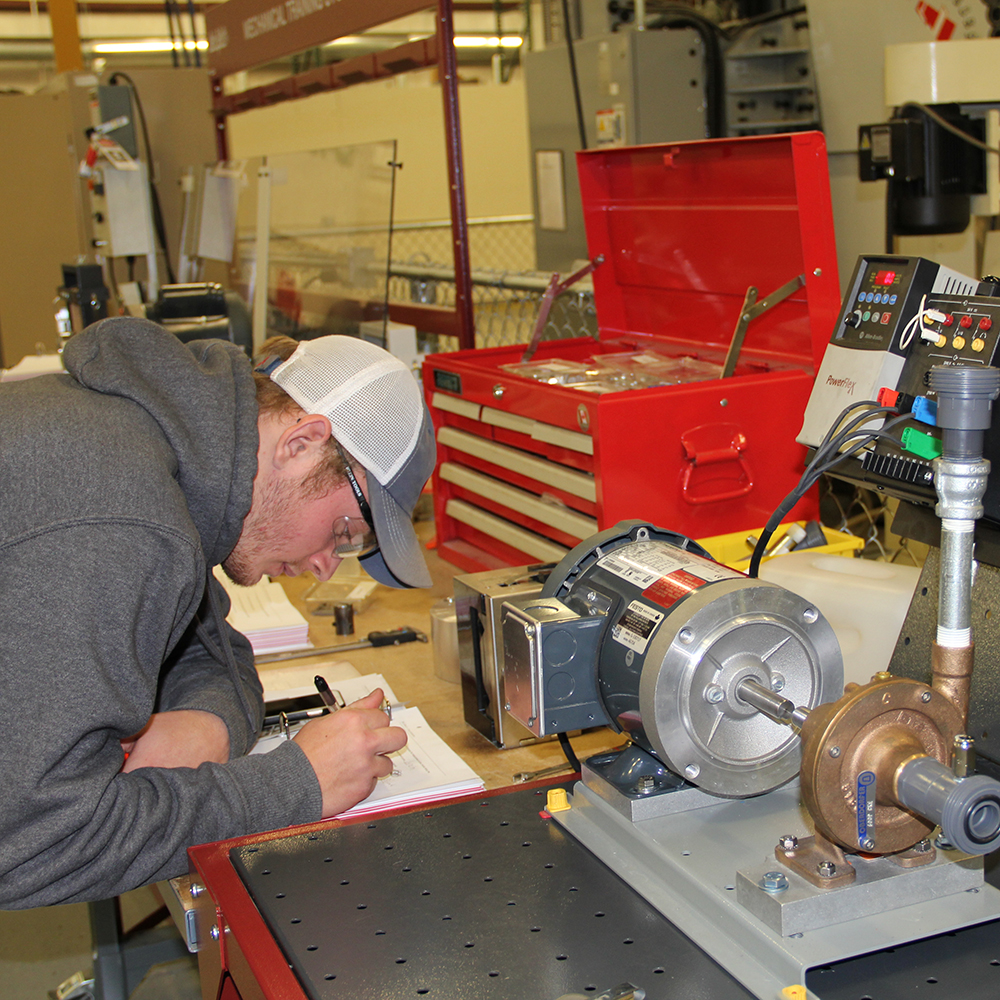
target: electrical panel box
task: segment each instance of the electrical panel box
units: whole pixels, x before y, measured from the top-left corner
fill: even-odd
[[[815,448],[849,405],[870,401],[897,407],[904,419],[892,427],[892,439],[880,438],[857,458],[845,458],[830,474],[928,508],[937,503],[932,462],[941,452],[940,436],[936,426],[936,402],[928,388],[928,374],[935,365],[980,366],[1000,363],[1000,288],[990,280],[979,282],[921,257],[863,256],[859,259],[809,401],[799,442]],[[985,519],[1000,525],[1000,477],[991,475],[983,503]],[[995,468],[1000,459],[1000,434],[994,425],[985,436],[984,453]],[[884,411],[857,429],[879,429],[885,421]]]
[[[438,550],[444,558],[471,572],[559,559],[577,542],[623,519],[639,518],[694,538],[759,528],[799,479],[807,450],[795,440],[818,365],[840,308],[825,144],[821,133],[799,133],[586,151],[577,155],[590,257],[604,259],[593,273],[599,337],[543,342],[527,363],[524,345],[432,355],[424,364],[424,385],[438,435],[439,461],[434,480]],[[793,517],[815,517],[817,502],[810,494]],[[724,376],[728,356],[737,358],[732,374]],[[730,348],[745,333],[738,355]]]
[[[537,736],[514,718],[509,712],[505,687],[501,609],[504,602],[514,597],[538,595],[551,566],[522,566],[456,576],[453,582],[454,589],[464,717],[467,723],[502,750],[537,741]]]

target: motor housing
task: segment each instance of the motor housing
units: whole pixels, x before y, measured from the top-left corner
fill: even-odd
[[[502,612],[505,703],[510,713],[538,736],[604,724],[623,732],[681,777],[716,795],[739,797],[760,794],[779,786],[797,773],[801,757],[799,737],[792,729],[777,725],[740,697],[737,688],[747,677],[805,709],[838,697],[843,689],[843,661],[833,630],[815,606],[782,588],[744,575],[712,561],[697,543],[640,521],[626,521],[591,538],[570,552],[550,575],[540,594],[505,602]]]

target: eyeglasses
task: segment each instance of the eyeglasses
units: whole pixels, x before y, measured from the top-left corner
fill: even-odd
[[[334,523],[335,550],[338,556],[366,556],[377,550],[379,546],[376,535],[370,506],[355,476],[349,460],[339,443],[335,445],[341,458],[347,478],[356,499],[362,517],[358,518],[345,516],[337,518]]]

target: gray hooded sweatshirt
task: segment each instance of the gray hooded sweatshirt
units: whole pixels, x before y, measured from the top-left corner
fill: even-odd
[[[67,373],[0,385],[0,666],[0,907],[13,908],[104,898],[187,871],[189,846],[320,818],[322,792],[307,758],[293,741],[268,754],[248,756],[262,718],[262,699],[249,642],[223,622],[230,602],[210,571],[232,551],[250,507],[258,444],[256,396],[250,366],[239,350],[219,340],[186,344],[145,320],[111,318],[70,339],[63,356]],[[220,716],[229,729],[232,759],[228,763],[121,773],[124,755],[119,741],[141,730],[155,710],[201,709]]]

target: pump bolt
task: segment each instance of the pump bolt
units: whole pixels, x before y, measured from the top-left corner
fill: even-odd
[[[830,861],[822,861],[817,866],[817,873],[823,878],[831,878],[836,875],[837,867],[835,863]]]
[[[923,839],[913,846],[912,851],[919,853],[927,853],[933,848],[929,839]]]
[[[716,684],[709,684],[704,690],[704,694],[705,700],[711,704],[717,704],[722,701],[724,697],[724,693],[721,687]]]
[[[786,876],[780,872],[772,871],[765,873],[759,882],[760,887],[765,891],[772,893],[777,893],[788,889],[788,881]]]
[[[837,758],[841,755],[841,750],[839,746],[834,746],[829,748],[829,756],[833,758]]]
[[[638,778],[635,787],[635,792],[643,794],[647,794],[656,790],[656,782],[654,776],[650,775],[643,775]]]
[[[921,694],[921,701],[926,704],[930,702],[932,698],[932,694],[930,691],[926,691]]]
[[[778,845],[780,849],[786,852],[790,852],[796,850],[798,846],[798,838],[793,835],[784,835],[779,838]]]
[[[784,676],[779,673],[774,673],[771,678],[771,687],[774,692],[781,692],[784,688],[786,682]]]
[[[866,851],[873,851],[876,845],[874,839],[868,838],[861,842],[860,845],[861,848]]]

